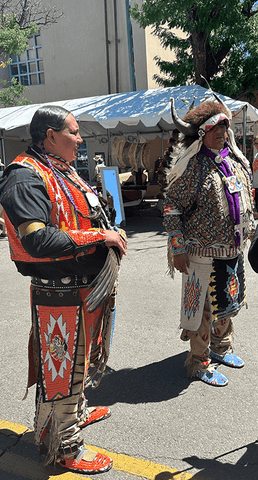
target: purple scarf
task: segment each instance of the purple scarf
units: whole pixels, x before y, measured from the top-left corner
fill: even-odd
[[[233,176],[229,166],[227,162],[224,158],[228,155],[229,151],[227,141],[225,147],[220,153],[221,154],[216,154],[210,150],[204,145],[202,145],[200,152],[207,156],[213,160],[218,156],[222,157],[223,160],[219,163],[216,163],[217,168],[222,172],[225,177]],[[224,184],[224,188],[228,204],[230,217],[234,220],[235,225],[240,225],[240,204],[238,192],[230,193],[225,182]],[[240,246],[240,242],[241,232],[242,231],[238,230],[235,235],[235,246],[238,247]]]

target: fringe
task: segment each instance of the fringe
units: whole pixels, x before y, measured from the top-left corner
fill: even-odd
[[[110,306],[110,302],[107,302],[104,312],[103,319],[103,324],[102,335],[103,341],[102,352],[101,356],[97,359],[95,363],[93,364],[95,368],[91,374],[88,377],[86,381],[86,385],[93,380],[93,379],[99,372],[100,376],[99,377],[92,387],[93,389],[97,388],[100,383],[106,368],[107,363],[109,356],[111,341],[112,332],[113,318],[113,310]]]
[[[59,447],[61,443],[61,438],[59,433],[58,432],[58,421],[57,416],[54,409],[51,420],[51,425],[49,433],[49,442],[48,451],[46,457],[45,466],[49,464],[54,461],[55,464],[56,462],[58,457],[59,451]]]
[[[100,305],[104,303],[107,298],[112,294],[114,287],[118,278],[119,271],[120,259],[112,247],[109,250],[106,261],[101,271],[89,286],[88,289],[92,289],[86,299],[86,304],[88,308],[88,312],[91,313],[95,311]]]
[[[196,372],[196,371],[200,369],[200,362],[198,361],[195,362],[193,359],[191,352],[189,352],[187,358],[185,362],[185,367],[187,367],[187,374],[188,378],[192,378],[195,376]]]
[[[22,397],[22,401],[27,399],[28,394],[29,390],[28,391],[28,386],[27,386],[25,394],[23,398]]]
[[[207,372],[207,373],[210,372],[214,371],[214,366],[210,366],[210,365],[204,367],[201,363],[201,361],[197,359],[194,359],[192,354],[193,353],[189,352],[187,358],[185,362],[185,367],[187,367],[187,370],[188,378],[193,378],[198,370],[201,370]]]
[[[168,236],[167,249],[167,258],[168,264],[167,271],[166,273],[172,277],[173,280],[174,278],[174,271],[175,273],[174,264],[174,255],[172,251],[172,248],[171,243],[169,238]]]

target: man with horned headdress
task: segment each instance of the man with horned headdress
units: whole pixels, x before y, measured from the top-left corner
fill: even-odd
[[[190,341],[190,350],[186,362],[189,377],[197,377],[209,385],[223,386],[228,383],[227,378],[215,369],[212,360],[231,367],[239,368],[244,366],[243,360],[233,353],[232,342],[233,326],[232,319],[245,303],[245,279],[243,257],[243,249],[248,239],[254,232],[252,189],[250,178],[251,173],[248,162],[236,145],[233,132],[229,127],[231,115],[225,104],[214,94],[217,101],[205,101],[188,112],[182,120],[177,116],[172,98],[172,115],[175,126],[184,136],[182,140],[188,147],[180,157],[172,170],[164,207],[164,225],[168,233],[168,255],[169,267],[172,277],[175,269],[182,273],[181,340]]]

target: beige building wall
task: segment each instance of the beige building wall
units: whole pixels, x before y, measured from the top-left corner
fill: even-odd
[[[126,0],[106,0],[107,12],[108,47],[109,58],[107,61],[107,53],[104,0],[41,0],[45,4],[63,11],[63,15],[56,24],[41,29],[39,40],[41,47],[39,53],[43,60],[44,76],[44,84],[29,86],[23,96],[27,98],[33,103],[45,103],[49,101],[54,101],[132,91],[132,87],[130,79],[130,65],[128,47],[128,36],[126,16]],[[133,38],[134,66],[136,90],[142,90],[160,87],[152,77],[160,73],[154,59],[156,55],[167,61],[172,61],[176,58],[171,50],[162,47],[158,38],[151,34],[152,27],[140,28],[138,23],[131,18]],[[116,47],[115,23],[115,3],[117,7],[117,50]],[[8,69],[0,69],[0,78],[8,76]],[[144,0],[137,0],[138,5],[142,4]],[[108,71],[110,76],[110,86],[108,80]],[[182,35],[177,30],[177,34]]]
[[[107,62],[104,0],[43,0],[44,3],[63,11],[64,15],[59,19],[57,23],[41,30],[39,40],[41,46],[40,53],[43,59],[45,84],[39,85],[33,85],[28,87],[24,95],[33,103],[37,103],[93,96],[131,91],[126,14],[126,0],[117,0],[117,57],[116,53],[116,45],[114,11],[115,0],[107,0],[107,17],[109,62]],[[132,20],[136,90],[148,89],[146,55],[145,32]],[[110,73],[110,92],[108,80],[108,69]]]
[[[33,103],[43,103],[75,98],[79,98],[132,91],[130,76],[130,65],[128,47],[128,34],[126,16],[126,0],[106,0],[108,37],[106,38],[105,17],[105,0],[51,0],[40,0],[48,6],[55,7],[59,11],[63,11],[63,15],[56,24],[41,29],[39,40],[41,47],[39,53],[43,60],[44,76],[44,84],[28,86],[23,96],[29,99]],[[175,57],[173,52],[162,47],[158,38],[151,34],[152,27],[140,28],[138,23],[131,18],[133,40],[134,66],[136,90],[142,90],[160,87],[152,77],[160,72],[153,58],[157,55],[167,61],[173,61]],[[0,78],[9,78],[9,70],[0,68]],[[115,33],[115,4],[117,8],[117,45]],[[144,0],[131,0],[131,4],[137,1],[140,7]],[[107,39],[109,59],[107,61]],[[108,71],[110,75],[110,86],[108,80]],[[176,33],[181,36],[180,30]]]
[[[36,104],[68,99],[108,94],[107,69],[104,0],[45,0],[46,4],[62,9],[64,14],[57,23],[46,29],[42,29],[39,39],[41,47],[39,54],[43,59],[45,83],[41,85],[32,85],[26,90],[25,95],[31,102]],[[151,28],[142,29],[136,22],[132,20],[136,89],[143,90],[150,88],[159,88],[152,78],[158,70],[153,59],[154,55],[160,55],[163,59],[171,60],[171,52],[162,48],[158,38],[151,35]],[[117,0],[118,30],[118,75],[119,93],[131,91],[129,64],[126,16],[126,0]],[[111,93],[116,93],[115,27],[114,22],[114,0],[107,0],[109,50]],[[93,158],[97,153],[104,153],[106,161],[108,156],[107,144],[101,144],[99,140],[88,143],[89,168],[90,180],[93,176],[95,165]],[[5,152],[7,164],[19,153],[26,148],[30,142],[21,142],[14,138],[5,139]],[[152,143],[150,158],[151,165],[150,172],[150,177],[152,176],[154,163],[157,157],[163,155],[164,145],[158,136]],[[138,0],[139,5],[143,0]]]
[[[151,33],[153,28],[149,25],[145,30],[146,43],[147,61],[148,85],[148,89],[156,88],[160,88],[160,87],[153,78],[154,74],[160,74],[160,71],[154,59],[155,56],[159,56],[164,61],[172,62],[175,60],[175,56],[174,52],[169,49],[162,48],[159,38]],[[183,33],[178,29],[174,30],[174,32],[179,38],[183,38]]]

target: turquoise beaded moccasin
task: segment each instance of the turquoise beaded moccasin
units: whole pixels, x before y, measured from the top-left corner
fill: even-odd
[[[228,379],[223,375],[219,372],[215,370],[213,371],[206,371],[198,370],[195,374],[195,376],[204,382],[210,385],[217,386],[226,386],[228,383]]]
[[[220,355],[210,351],[210,357],[215,360],[227,366],[229,366],[235,368],[241,368],[244,366],[244,362],[241,358],[236,355],[232,353],[228,353],[224,355]]]

